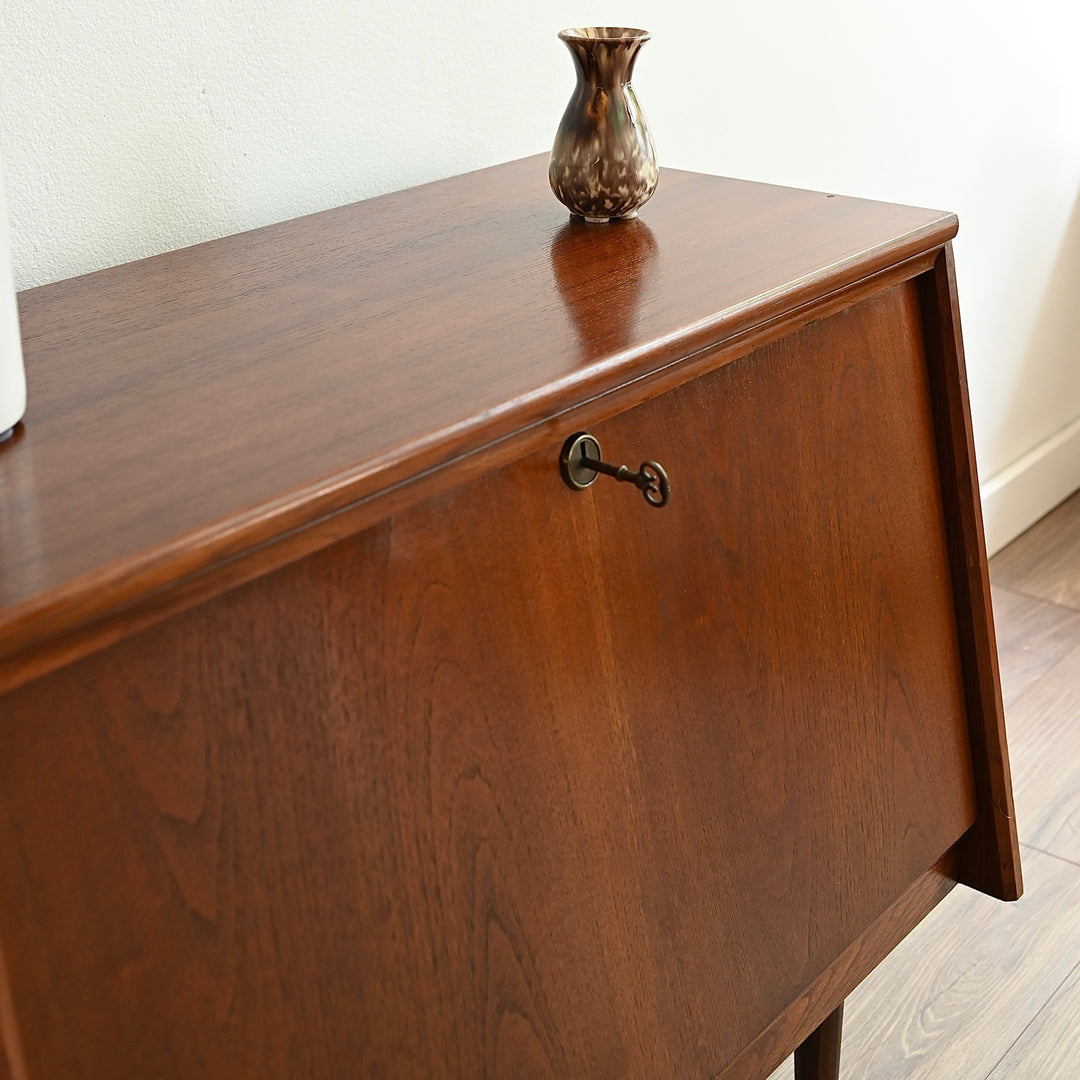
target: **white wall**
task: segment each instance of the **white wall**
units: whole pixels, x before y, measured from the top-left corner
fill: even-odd
[[[635,83],[655,135],[662,164],[956,210],[962,219],[957,255],[973,411],[990,545],[996,548],[1080,484],[1080,5],[1074,0],[917,0],[883,6],[859,0],[578,4],[524,0],[155,0],[5,0],[0,10],[0,158],[5,162],[17,283],[25,287],[546,149],[573,83],[571,63],[555,32],[564,25],[606,21],[648,27],[655,36],[642,52]]]

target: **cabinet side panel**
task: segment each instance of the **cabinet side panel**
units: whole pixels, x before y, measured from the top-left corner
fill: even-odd
[[[906,283],[595,426],[602,448],[616,462],[658,459],[672,477],[671,503],[653,510],[631,486],[605,479],[574,493],[558,477],[559,443],[0,698],[0,923],[30,1077],[493,1077],[717,1076],[811,988],[971,826],[976,811],[916,287]]]
[[[962,849],[960,881],[1002,900],[1016,900],[1022,893],[1021,867],[993,622],[989,576],[984,537],[952,249],[948,243],[931,271],[919,278],[920,298],[926,330],[928,368],[937,432],[943,496],[946,515],[978,799],[978,819]]]

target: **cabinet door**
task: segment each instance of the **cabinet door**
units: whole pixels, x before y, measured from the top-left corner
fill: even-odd
[[[631,487],[603,477],[585,492],[571,492],[558,476],[558,444],[9,694],[0,704],[0,930],[29,1077],[643,1077],[716,1075],[973,823],[971,768],[916,297],[904,284],[594,427],[612,461],[660,460],[672,479],[670,504],[655,510]]]

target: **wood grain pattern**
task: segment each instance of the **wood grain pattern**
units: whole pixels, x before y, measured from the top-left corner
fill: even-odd
[[[572,228],[547,188],[544,156],[28,291],[19,297],[31,402],[22,437],[0,451],[4,569],[0,582],[0,655],[67,632],[118,607],[474,451],[682,357],[753,330],[940,244],[956,230],[952,215],[669,171],[642,220],[598,231]]]
[[[761,1075],[786,1049],[769,1034],[819,1022],[838,1002],[806,995],[820,978],[858,979],[892,942],[862,936],[919,884],[917,919],[949,884],[931,869],[975,819],[953,602],[915,285],[902,285],[595,428],[614,457],[654,456],[668,467],[677,494],[662,512],[614,482],[574,495],[557,478],[558,445],[445,495],[0,698],[0,909],[31,1076],[566,1076]]]
[[[991,1074],[988,1080],[1014,1080],[1066,1078],[1075,1075],[1080,1054],[1080,1025],[1076,1022],[1080,1014],[1080,964],[1078,964],[1060,989],[1023,1032]]]
[[[1028,689],[1080,644],[1080,614],[1030,597],[996,583],[992,588],[994,617],[998,648],[1003,699],[1008,719],[1012,720],[1011,705]],[[1073,556],[1076,563],[1080,568],[1080,545]],[[992,568],[995,581],[997,572]]]
[[[1080,868],[1026,848],[1024,854],[1028,891],[1017,904],[1001,905],[968,890],[956,889],[847,1000],[845,1017],[844,1080],[983,1080],[1006,1054],[1034,1016],[1068,976],[1080,954]],[[1055,1080],[1054,1074],[1032,1069],[1020,1075]],[[1073,1076],[1073,1069],[1059,1076]]]
[[[926,357],[935,417],[942,492],[956,598],[957,621],[974,758],[979,817],[963,848],[960,881],[1000,899],[1013,900],[1022,894],[1022,882],[991,601],[968,393],[952,247],[946,243],[932,271],[918,279],[925,327]]]
[[[1002,585],[1080,612],[1080,561],[1077,554],[1080,550],[1080,492],[1077,492],[992,559],[994,579]]]

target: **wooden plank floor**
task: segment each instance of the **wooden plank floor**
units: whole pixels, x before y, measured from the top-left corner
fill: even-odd
[[[842,1080],[1075,1080],[1080,1076],[1080,491],[991,560],[994,605],[1026,894],[1017,904],[1002,904],[958,887],[846,1002],[841,1067]],[[790,1080],[793,1070],[790,1060],[769,1080]]]

